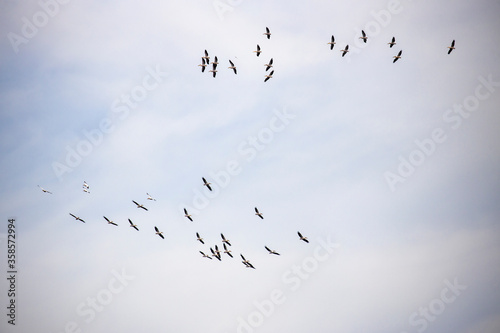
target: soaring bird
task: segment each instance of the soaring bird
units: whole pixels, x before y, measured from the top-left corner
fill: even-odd
[[[107,217],[103,216],[105,220],[106,220],[108,224],[112,224],[113,225],[118,226],[116,223],[108,219]]]
[[[253,208],[255,209],[255,215],[259,216],[261,219],[265,219],[263,217],[263,214],[259,212],[260,211],[256,208],[258,207]]]
[[[212,190],[212,188],[210,186],[211,183],[207,182],[205,178],[202,177],[202,179],[204,183],[203,185],[207,187],[211,192]]]
[[[156,199],[155,199],[148,193],[146,193],[147,197],[147,201],[148,200],[156,201]]]
[[[212,260],[212,257],[208,255],[207,256],[204,252],[200,251],[199,251],[202,255],[204,258],[208,258],[208,259]]]
[[[333,35],[331,37],[331,41],[326,44],[329,44],[330,46],[330,50],[333,50],[334,46],[336,43],[335,44],[335,39]]]
[[[205,60],[202,56],[202,63],[197,65],[201,67],[201,71],[204,72],[207,65],[205,62]]]
[[[364,41],[365,44],[367,42],[367,38],[368,38],[365,33],[363,29],[362,32],[362,36],[358,38],[361,39]]]
[[[225,253],[231,257],[232,259],[233,257],[231,253],[231,250],[228,249],[226,245],[227,244],[223,244],[224,249],[224,253]]]
[[[266,27],[266,32],[262,34],[268,37],[266,38],[269,39],[270,39],[271,35],[271,33],[268,27]]]
[[[234,64],[230,59],[229,62],[231,66],[229,67],[228,68],[228,69],[232,69],[233,70],[235,74],[237,74],[237,70]]]
[[[184,211],[185,215],[183,215],[191,221],[193,221],[190,214],[189,215],[186,209],[187,208],[184,208]]]
[[[297,232],[300,239],[301,240],[307,243],[309,243],[308,239],[306,238],[308,237],[301,236],[303,235],[299,232]]]
[[[215,56],[214,59],[211,64],[213,65],[214,69],[215,69],[218,64],[219,64],[217,56]]]
[[[349,52],[348,48],[349,50],[349,45],[346,45],[345,49],[341,50],[342,54],[342,58],[343,57]]]
[[[386,44],[390,45],[390,49],[391,48],[396,44],[395,37],[392,37],[392,38],[391,42],[390,42]]]
[[[131,201],[138,206],[137,207],[137,208],[141,208],[147,211],[149,210],[145,207],[143,206],[145,205],[140,204],[133,200]]]
[[[274,70],[270,72],[269,75],[265,75],[265,79],[264,82],[268,81],[271,77],[272,78],[273,73],[274,75]]]
[[[393,63],[394,63],[399,59],[401,58],[402,50],[400,50],[398,54],[395,56],[392,57],[394,58]]]
[[[76,216],[70,213],[68,214],[70,215],[75,218],[75,219],[84,223],[85,223],[85,221],[79,217]]]
[[[209,60],[210,58],[208,54],[207,50],[204,51],[205,54],[206,55],[201,58],[205,59],[205,63],[208,64],[209,64]]]
[[[85,180],[83,183],[83,188],[85,188],[89,189],[89,186],[86,182]]]
[[[270,249],[266,246],[265,245],[266,250],[270,253],[268,254],[281,255],[275,251]]]
[[[451,44],[451,46],[446,47],[449,48],[448,54],[450,54],[455,48],[455,40],[453,40]]]
[[[240,255],[243,260],[242,262],[247,268],[251,268],[255,269],[255,267],[246,259],[245,258],[241,253]]]
[[[128,219],[129,223],[130,223],[130,227],[132,227],[138,231],[140,230],[136,227],[138,226],[134,224],[131,220],[132,219]]]
[[[156,226],[154,227],[155,231],[155,234],[159,235],[162,239],[164,239],[163,232],[160,232],[158,228]]]
[[[83,188],[83,192],[89,193],[90,195],[90,192],[88,188]]]
[[[268,64],[263,65],[266,66],[266,71],[267,71],[271,68],[273,67],[273,58],[271,58]]]
[[[51,192],[47,190],[46,190],[39,185],[37,185],[42,191],[42,192],[50,194],[52,194],[52,192]]]
[[[203,240],[203,238],[201,238],[198,232],[196,232],[197,240],[203,244],[205,244]]]
[[[257,43],[257,50],[256,51],[252,51],[256,53],[257,57],[259,56],[262,51],[261,50],[259,45]]]
[[[221,260],[220,252],[217,247],[216,245],[216,251],[214,251],[211,247],[210,250],[212,253],[212,257],[214,257],[218,259],[220,262]]]
[[[231,246],[230,241],[224,237],[224,236],[221,232],[222,242],[224,243],[230,246]]]

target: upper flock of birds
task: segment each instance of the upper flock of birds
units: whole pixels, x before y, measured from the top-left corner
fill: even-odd
[[[211,63],[210,61],[210,57],[208,52],[205,48],[204,52],[204,56],[201,57],[201,64],[197,65],[201,67],[201,71],[204,72],[207,66],[212,65],[212,69],[208,71],[212,73],[213,77],[215,78],[218,71],[217,66],[219,63],[217,56],[216,55]],[[330,45],[330,50],[333,50],[336,43],[334,35],[332,35],[330,41],[326,44]],[[264,64],[266,72],[273,67],[273,58],[271,58],[267,64]],[[393,63],[397,62],[398,60],[402,58],[402,49],[397,54],[393,56]],[[363,40],[364,43],[367,43],[368,37],[364,31],[365,30],[361,30],[361,35],[359,39]],[[237,74],[237,69],[233,61],[229,60],[230,66],[227,68],[233,70],[234,74]],[[340,51],[343,58],[349,51],[349,45],[348,44]],[[273,77],[274,71],[273,69],[269,74],[265,74],[264,82],[266,82]],[[455,41],[454,39],[449,47],[448,45],[448,55],[455,49]],[[257,49],[253,51],[258,58],[262,52],[259,44],[257,44],[256,48]],[[271,38],[271,34],[270,29],[266,26],[266,30],[263,34],[269,39]],[[391,49],[396,43],[397,45],[395,37],[392,37],[391,41],[387,43]]]
[[[231,244],[230,240],[225,237],[222,232],[221,235],[222,246],[223,250],[220,250],[217,244],[209,248],[211,254],[207,254],[202,251],[199,251],[202,257],[212,260],[214,257],[220,261],[222,260],[222,254],[226,254],[230,257],[233,258],[232,252],[230,248]],[[246,267],[255,269],[254,265],[240,253],[240,255],[242,262]],[[82,187],[84,192],[90,194],[90,185],[84,180]],[[202,176],[203,185],[210,191],[212,191],[211,184]],[[304,236],[297,230],[298,239],[309,244],[308,238]],[[165,238],[162,231],[161,232],[157,226],[154,226],[155,234],[163,239]],[[264,218],[263,214],[256,206],[254,209],[256,216],[263,220]],[[137,225],[129,217],[129,227],[133,228],[138,231],[140,230]],[[134,200],[131,201],[137,206],[135,207],[148,211],[148,208]],[[117,223],[105,216],[103,216],[104,220],[109,224],[114,226],[118,226]],[[184,207],[184,217],[193,222],[192,215],[188,213],[187,209]],[[266,245],[263,247],[272,255],[281,255],[276,251],[271,249]],[[84,219],[74,214],[69,213],[70,216],[79,221],[86,223]],[[205,244],[204,240],[197,231],[196,233],[196,240],[203,244]],[[38,185],[42,192],[49,194],[53,193]],[[149,193],[146,193],[147,197],[147,200],[156,201]]]

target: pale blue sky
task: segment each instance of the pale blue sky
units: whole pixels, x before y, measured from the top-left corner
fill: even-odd
[[[286,1],[188,1],[118,1],[96,2],[71,1],[58,7],[25,43],[12,45],[13,33],[23,39],[25,20],[44,19],[43,9],[38,1],[1,1],[0,88],[1,219],[17,218],[18,270],[17,331],[62,332],[71,321],[83,332],[175,331],[180,332],[443,332],[447,333],[498,332],[500,327],[499,260],[499,120],[500,92],[499,1]],[[121,271],[131,278],[94,317],[86,300],[111,293]],[[232,241],[233,259],[224,254],[222,262],[202,258],[199,252],[221,244],[220,232]],[[201,176],[214,184],[229,168],[235,169],[226,184],[203,208],[199,199],[211,194],[202,185]],[[216,79],[198,67],[205,49],[220,62]],[[448,284],[456,281],[466,288],[449,304],[441,300]],[[402,160],[412,157],[423,161],[406,175],[397,174]],[[269,315],[257,305],[271,302],[273,290],[283,295]],[[419,310],[446,304],[432,320],[425,318]],[[274,58],[274,77],[264,84],[265,63]],[[67,165],[68,151],[88,148],[72,165]],[[327,256],[320,245],[329,239],[340,246]],[[183,217],[182,207],[198,211],[192,223]],[[127,109],[123,95],[135,95],[136,107]],[[242,252],[257,270],[246,269],[238,256]],[[6,253],[5,226],[0,231],[1,254]],[[13,332],[4,315],[0,325],[1,332]],[[426,156],[416,141],[435,146]],[[461,116],[455,110],[464,102],[471,111]],[[5,279],[0,285],[2,304],[7,302]],[[363,28],[369,37],[366,46],[358,39]],[[340,50],[348,43],[352,51],[342,59]],[[309,245],[298,240],[298,230],[310,239]],[[337,43],[331,52],[327,43],[333,33]],[[457,47],[449,56],[446,49],[455,38]],[[106,225],[103,214],[118,223],[118,227]],[[267,254],[265,245],[281,253],[280,257]],[[228,68],[230,58],[238,68],[237,76]],[[154,234],[154,225],[164,232],[164,241]],[[128,217],[139,226],[139,233],[128,226]],[[81,191],[84,179],[90,186],[90,195]],[[266,25],[273,32],[270,41],[263,35]],[[136,208],[132,200],[145,204],[147,212]],[[256,205],[264,215],[264,221],[253,214]],[[55,164],[67,166],[66,172],[53,171]],[[311,270],[304,278],[293,267]],[[206,245],[196,242],[196,231],[204,237]],[[437,129],[440,142],[428,143]],[[391,185],[387,180],[388,173],[400,179]],[[218,13],[214,4],[222,3],[227,11]],[[82,217],[87,223],[76,222],[68,213]],[[254,55],[256,43],[263,49],[259,58]],[[392,49],[387,44],[394,35],[397,43]],[[41,192],[37,185],[52,191],[52,195]],[[391,63],[401,49],[402,59]],[[147,201],[147,192],[158,200]],[[5,255],[0,266],[6,272]]]

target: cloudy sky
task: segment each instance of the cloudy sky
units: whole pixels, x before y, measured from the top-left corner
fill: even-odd
[[[2,276],[7,276],[7,219],[16,218],[16,327],[7,323],[8,280],[1,278],[2,332],[324,332],[432,332],[449,333],[498,332],[500,327],[499,125],[500,88],[499,1],[417,1],[403,0],[311,1],[199,0],[177,1],[0,1],[0,96],[1,210],[0,247]],[[203,258],[199,251],[210,254],[210,247],[222,249],[221,232],[231,241],[233,258],[223,253],[222,260]],[[198,67],[205,50],[219,61],[216,77]],[[274,76],[265,83],[265,66],[272,57]],[[228,68],[230,59],[237,66],[237,76]],[[245,268],[240,253],[256,268]],[[90,185],[90,194],[81,190],[84,180]],[[212,192],[203,186],[202,177],[212,184]],[[369,37],[366,44],[359,38],[363,29]],[[333,34],[337,43],[332,51],[328,43]],[[163,232],[164,240],[154,234],[155,225]],[[146,206],[148,211],[136,208],[132,199]],[[187,208],[194,221],[184,218],[183,208]],[[269,40],[263,34],[267,26],[273,33]],[[300,241],[297,230],[309,239],[309,243]],[[254,52],[258,43],[263,51],[258,58]],[[70,213],[85,219],[85,224],[70,217]],[[255,215],[254,206],[263,213],[264,220]],[[119,225],[107,225],[103,215]],[[197,232],[204,238],[205,244],[196,241]],[[447,54],[453,39],[457,48]],[[268,254],[265,246],[282,254]],[[140,229],[129,228],[128,218]],[[350,53],[340,56],[346,44]],[[398,44],[389,48],[392,36]],[[402,58],[392,62],[401,49]]]

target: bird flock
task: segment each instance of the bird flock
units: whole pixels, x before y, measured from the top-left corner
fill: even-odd
[[[220,233],[221,238],[220,243],[209,247],[209,252],[206,253],[200,250],[199,252],[203,258],[206,258],[211,260],[215,258],[219,261],[222,261],[223,256],[226,255],[231,258],[234,258],[231,248],[233,243],[222,233]],[[240,256],[245,267],[255,269],[255,267],[244,255],[240,253]],[[156,226],[154,226],[154,234],[162,239],[166,239],[164,233]],[[102,216],[106,224],[118,227],[119,224],[106,216]],[[212,191],[211,183],[202,176],[202,185],[207,188],[208,191]],[[134,203],[136,208],[146,211],[150,211],[144,205],[134,200],[130,200]],[[265,245],[264,247],[270,255],[280,256],[281,254]],[[193,218],[186,208],[183,208],[184,216],[187,219],[191,222],[194,222]],[[256,206],[254,208],[255,215],[262,220],[264,220],[264,215]],[[195,232],[196,240],[205,246],[205,240],[201,236],[199,232]],[[128,218],[129,226],[137,231],[140,231],[139,226],[133,222],[130,218]],[[68,214],[77,221],[84,223],[87,222],[82,218],[72,213]],[[297,230],[298,239],[306,243],[310,241]],[[90,194],[90,187],[85,180],[83,183],[83,191]],[[52,192],[45,189],[38,185],[37,186],[41,189],[43,193],[52,194]],[[147,196],[147,200],[156,201],[149,193],[146,193]],[[218,248],[220,244],[222,245],[222,250]]]

